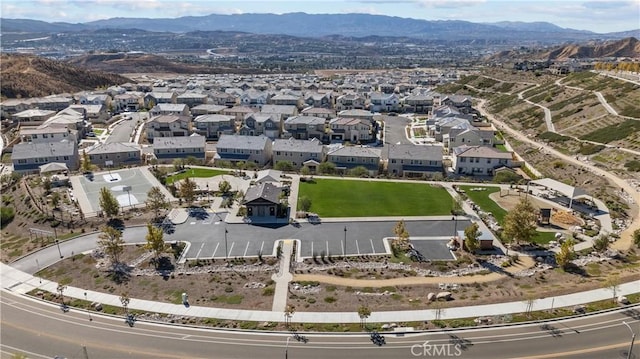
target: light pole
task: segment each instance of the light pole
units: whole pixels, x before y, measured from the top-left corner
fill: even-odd
[[[207,182],[206,186],[207,190],[207,205],[209,205],[209,185]]]
[[[452,211],[452,221],[454,221],[454,229],[453,236],[454,238],[457,237],[457,217],[456,213]]]
[[[63,256],[61,252],[61,249],[59,244],[59,240],[57,239],[56,238],[55,242],[57,246],[58,252],[59,250],[59,255],[62,260]]]
[[[288,348],[290,337],[287,337],[285,349],[285,359],[288,359]]]
[[[346,258],[346,238],[347,232],[347,228],[345,225],[344,229],[344,233],[343,248],[343,258],[347,259]]]
[[[623,321],[623,324],[629,329],[632,334],[632,336],[630,346],[627,355],[627,359],[630,359],[632,354],[632,351],[636,334],[628,323],[625,322],[627,321]]]
[[[89,305],[89,309],[87,310],[89,318],[89,321],[92,321],[92,318],[90,310],[91,305]],[[87,292],[84,292],[85,301],[88,302],[87,296]]]
[[[227,237],[228,231],[225,227],[224,235],[225,243],[225,259],[228,260],[228,254]]]

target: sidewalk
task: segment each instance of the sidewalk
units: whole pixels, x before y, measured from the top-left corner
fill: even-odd
[[[129,304],[129,309],[183,316],[214,318],[226,320],[234,320],[268,322],[280,322],[284,320],[284,311],[261,311],[228,309],[194,306],[186,307],[180,304],[162,303],[132,298]],[[445,308],[441,310],[439,319],[474,318],[480,316],[491,316],[525,312],[528,306],[526,301],[512,302],[451,308]],[[57,283],[33,277],[2,263],[0,267],[0,280],[3,289],[22,294],[38,288],[49,292],[56,293]],[[611,299],[613,294],[610,289],[603,288],[594,290],[554,297],[538,299],[534,302],[531,310],[545,310],[562,307],[570,307],[595,301]],[[373,312],[367,321],[371,323],[386,323],[419,321],[436,319],[436,309],[423,309],[408,311],[387,311]],[[295,312],[290,321],[301,323],[360,323],[359,315],[355,312]],[[118,295],[95,292],[69,286],[63,293],[67,301],[72,298],[91,301],[113,306],[122,307]],[[640,292],[640,280],[620,285],[616,295],[625,295]]]
[[[273,274],[272,279],[276,282],[275,288],[272,309],[273,312],[284,312],[287,302],[288,296],[289,284],[293,278],[293,276],[290,272],[290,262],[293,251],[294,240],[282,240],[282,249],[279,272]]]

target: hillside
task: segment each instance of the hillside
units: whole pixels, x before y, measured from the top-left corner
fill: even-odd
[[[640,41],[634,37],[629,37],[620,40],[596,41],[580,44],[570,44],[555,47],[549,50],[541,51],[537,51],[529,50],[524,52],[521,50],[501,51],[491,56],[490,60],[504,61],[505,60],[520,60],[526,57],[528,60],[559,60],[597,58],[617,57],[640,58]]]
[[[92,90],[98,87],[110,86],[132,81],[117,74],[86,70],[66,63],[29,55],[3,54],[0,57],[0,77],[2,78],[1,91],[2,98],[37,97],[67,92],[71,93],[86,90]]]
[[[615,41],[609,41],[601,43],[592,43],[584,45],[568,45],[559,47],[541,55],[545,58],[555,60],[561,60],[585,58],[621,57],[640,58],[640,41],[633,37]]]
[[[101,53],[97,54],[89,54],[81,56],[68,60],[70,64],[89,69],[111,72],[128,73],[151,73],[202,74],[241,73],[246,74],[263,73],[256,69],[242,68],[208,67],[200,65],[188,64],[172,61],[163,57],[155,55],[142,53]]]

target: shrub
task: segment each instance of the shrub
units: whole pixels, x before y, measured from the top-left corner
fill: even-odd
[[[265,296],[271,296],[273,295],[275,291],[274,287],[267,287],[263,289],[262,295]]]
[[[326,297],[325,296],[324,300],[326,303],[330,303],[330,304],[335,302],[338,300],[334,297],[330,296]]]
[[[13,220],[15,215],[15,211],[13,207],[7,207],[2,207],[0,210],[0,223],[3,228]]]

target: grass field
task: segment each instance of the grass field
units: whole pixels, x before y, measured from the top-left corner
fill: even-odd
[[[491,212],[501,226],[503,225],[504,217],[506,216],[507,212],[489,197],[490,194],[497,192],[501,189],[497,187],[462,186],[458,186],[464,190],[468,197],[485,212]],[[555,239],[555,232],[541,232],[539,231],[532,241],[539,244],[545,244]],[[472,188],[486,188],[482,191],[471,191]]]
[[[500,188],[498,187],[465,186],[459,186],[459,188],[463,189],[468,197],[485,212],[491,212],[498,222],[498,223],[502,224],[507,211],[502,208],[495,202],[489,198],[489,195],[496,192],[499,192]],[[478,191],[472,191],[471,188],[483,188],[486,190]]]
[[[339,180],[327,179],[316,179],[314,183],[300,182],[299,197],[307,196],[312,202],[310,211],[316,213],[322,217],[363,217],[386,216],[414,216],[447,215],[452,211],[453,200],[446,190],[421,183],[399,183],[372,181]]]
[[[167,184],[171,184],[176,181],[178,181],[187,177],[194,178],[206,178],[224,174],[228,174],[228,172],[219,170],[212,169],[196,168],[192,168],[194,169],[189,169],[184,172],[174,175],[167,177],[166,182]]]

